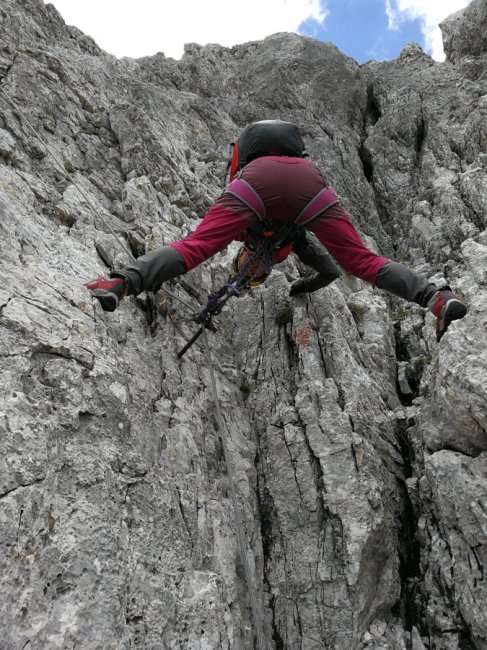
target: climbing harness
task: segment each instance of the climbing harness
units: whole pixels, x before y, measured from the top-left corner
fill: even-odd
[[[259,604],[257,600],[255,588],[247,555],[247,548],[236,488],[233,476],[233,467],[229,453],[225,426],[221,410],[208,338],[204,326],[202,331],[212,388],[218,429],[223,450],[226,465],[238,545],[250,600],[251,614],[257,650],[267,650],[262,629]],[[212,313],[219,312],[227,300],[233,295],[238,295],[244,288],[245,283],[243,274],[248,270],[244,268],[232,278],[225,284],[225,291],[221,290],[211,295],[206,308],[199,312],[201,316],[201,322],[211,322]],[[93,211],[96,217],[97,210],[87,194],[82,190],[73,177],[64,167],[57,157],[41,138],[29,121],[4,90],[3,83],[0,83],[0,90],[12,108],[24,121],[36,138],[50,155],[63,174],[70,180]],[[133,260],[135,256],[119,240],[114,230],[101,214],[99,217],[114,237],[118,246]],[[164,292],[177,300],[192,310],[192,306],[182,299],[161,287]],[[262,252],[258,254],[264,254],[264,246]],[[215,297],[221,292],[221,296]]]

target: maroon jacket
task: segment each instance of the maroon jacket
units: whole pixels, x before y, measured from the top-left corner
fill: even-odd
[[[304,207],[328,182],[322,171],[308,159],[282,156],[266,156],[255,159],[244,167],[241,177],[257,191],[266,207],[268,219],[274,221],[294,221]],[[189,271],[216,253],[225,249],[232,241],[241,240],[246,229],[258,221],[256,215],[238,197],[223,193],[210,208],[194,232],[184,239],[171,244],[182,256]],[[342,206],[337,203],[306,225],[345,270],[364,280],[374,283],[379,270],[388,260],[379,256],[367,249]]]

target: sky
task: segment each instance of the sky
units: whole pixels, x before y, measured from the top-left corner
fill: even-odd
[[[135,58],[162,52],[168,57],[180,59],[183,54],[185,43],[216,43],[228,47],[250,41],[259,40],[278,32],[292,32],[333,43],[344,53],[360,63],[373,59],[383,61],[397,57],[406,43],[416,42],[437,61],[444,60],[441,34],[438,25],[444,18],[468,5],[473,0],[248,0],[238,3],[227,0],[56,0],[50,0],[69,25],[74,25],[93,38],[103,50],[120,58],[125,56]]]

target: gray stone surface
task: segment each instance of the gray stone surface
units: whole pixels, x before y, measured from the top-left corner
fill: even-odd
[[[476,1],[443,24],[448,61],[436,64],[415,45],[408,45],[397,60],[360,66],[331,45],[286,33],[231,48],[189,45],[181,62],[159,55],[138,60],[114,59],[40,0],[0,0],[0,650],[74,648],[92,649],[249,650],[253,647],[253,622],[205,352],[200,339],[180,361],[176,354],[196,329],[179,298],[194,305],[228,277],[235,244],[160,293],[127,299],[114,314],[103,313],[82,283],[191,231],[221,189],[228,144],[249,120],[282,117],[300,124],[310,156],[323,166],[369,245],[438,282],[451,284],[469,304],[468,317],[453,324],[439,345],[435,342],[432,315],[347,276],[308,297],[288,298],[289,284],[303,269],[292,258],[276,268],[265,284],[227,306],[209,339],[252,579],[267,649],[439,650],[487,648],[486,540],[487,366],[487,83],[485,75],[485,2]]]
[[[468,11],[460,11],[450,16],[440,24],[447,61],[461,66],[463,72],[470,78],[474,79],[481,78],[485,79],[485,69],[487,62],[487,0],[473,0],[469,6]]]

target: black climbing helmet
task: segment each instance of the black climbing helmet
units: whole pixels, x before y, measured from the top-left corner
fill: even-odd
[[[254,159],[265,155],[279,155],[297,157],[303,157],[305,153],[305,145],[299,133],[297,126],[293,123],[276,119],[277,120],[265,120],[252,123],[244,128],[234,146],[230,168],[230,180],[232,180],[236,172]]]

